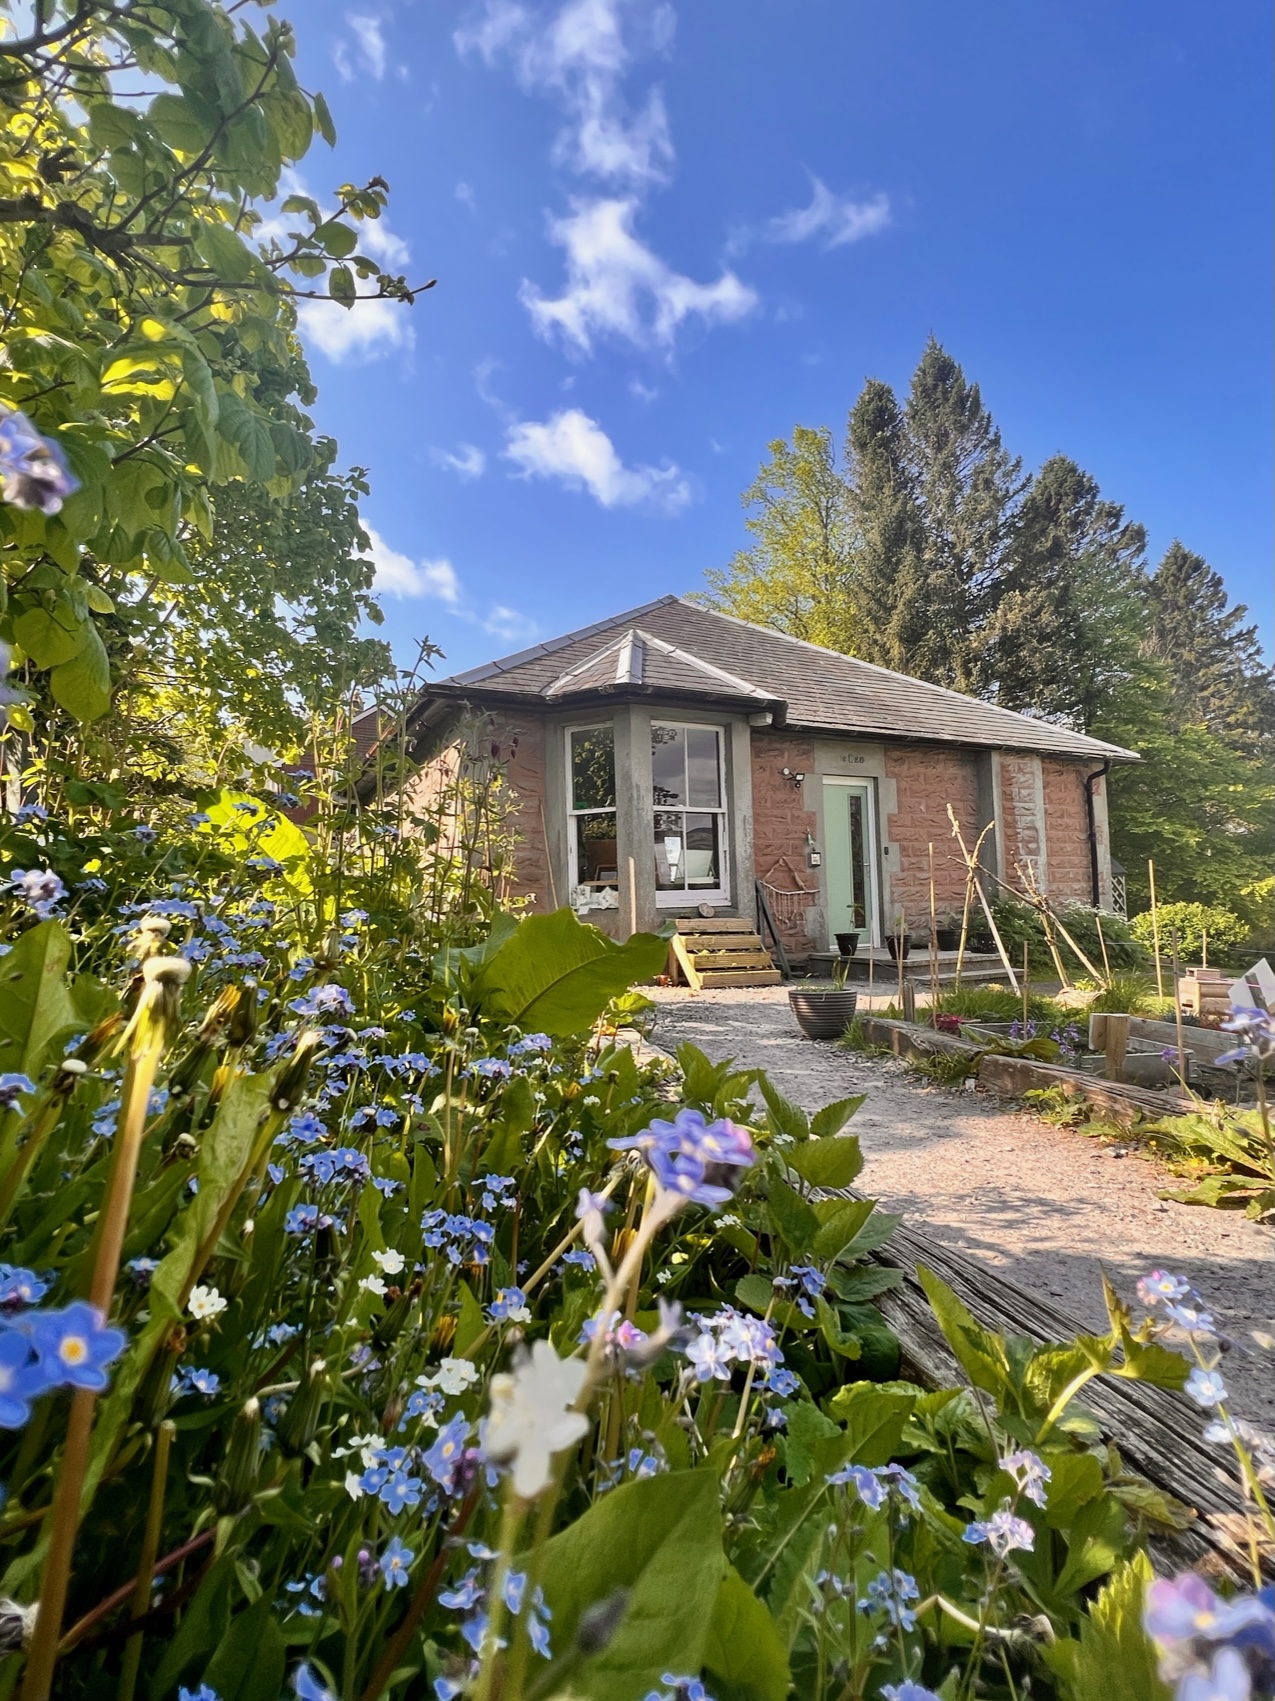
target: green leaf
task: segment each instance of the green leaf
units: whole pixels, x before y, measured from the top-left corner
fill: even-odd
[[[833,1135],[811,1141],[785,1153],[785,1161],[811,1185],[824,1189],[843,1189],[850,1186],[863,1167],[863,1160],[858,1139],[852,1136]]]
[[[983,1329],[947,1284],[922,1265],[917,1265],[918,1277],[941,1329],[959,1363],[975,1386],[1000,1398],[1010,1384],[1004,1339],[993,1332]]]
[[[724,1572],[717,1474],[708,1469],[669,1473],[623,1484],[596,1502],[584,1516],[551,1539],[543,1550],[542,1586],[553,1615],[555,1648],[562,1653],[573,1647],[582,1614],[621,1588],[629,1592],[627,1611],[605,1650],[584,1661],[572,1677],[571,1690],[594,1701],[639,1701],[650,1689],[653,1672],[700,1673]]]
[[[312,234],[314,239],[319,242],[330,256],[337,259],[344,259],[354,251],[358,244],[358,236],[353,228],[336,220],[330,220],[318,226]]]
[[[1046,1492],[1045,1519],[1050,1528],[1066,1531],[1071,1527],[1081,1507],[1094,1499],[1103,1492],[1103,1472],[1098,1460],[1092,1454],[1050,1452],[1047,1460],[1051,1473]]]
[[[67,987],[65,976],[71,953],[71,940],[60,922],[47,919],[23,934],[0,964],[0,1073],[22,1073],[37,1079],[51,1041],[82,1023]]]
[[[730,1569],[720,1584],[702,1664],[741,1701],[785,1701],[791,1682],[786,1651],[769,1612],[736,1570]]]
[[[1063,1595],[1076,1591],[1110,1571],[1127,1551],[1128,1543],[1125,1515],[1120,1503],[1108,1492],[1082,1505],[1072,1521],[1068,1535],[1068,1557],[1056,1581],[1057,1594]]]
[[[102,717],[109,710],[111,701],[111,678],[109,658],[99,635],[92,626],[85,626],[82,645],[75,657],[53,668],[49,676],[50,691],[56,701],[81,723],[89,723]]]
[[[94,148],[107,150],[130,145],[137,137],[142,121],[140,115],[136,112],[108,101],[91,104],[88,110],[89,134]]]
[[[870,1218],[874,1209],[874,1202],[870,1200],[841,1201],[837,1200],[821,1200],[814,1207],[821,1223],[814,1244],[814,1252],[820,1263],[826,1263],[838,1257],[846,1247],[854,1241]]]
[[[335,147],[337,138],[335,127],[326,101],[321,93],[316,93],[312,98],[315,123],[320,134],[330,147]]]
[[[785,1135],[796,1141],[803,1142],[809,1138],[810,1128],[805,1112],[797,1105],[783,1096],[773,1085],[765,1074],[759,1074],[758,1085],[767,1107],[772,1128],[776,1134]]]
[[[151,1680],[149,1692],[152,1701],[171,1701],[181,1678],[202,1665],[228,1629],[230,1592],[233,1585],[235,1554],[231,1551],[221,1555],[203,1581],[166,1645],[163,1656]]]
[[[840,1462],[852,1462],[869,1466],[885,1465],[894,1457],[901,1444],[903,1431],[915,1408],[916,1395],[882,1389],[869,1382],[857,1382],[842,1387],[826,1404],[827,1411],[845,1426],[845,1447]]]
[[[232,283],[242,283],[252,276],[255,264],[254,257],[242,239],[226,225],[218,221],[206,221],[197,226],[196,247],[200,256],[220,280]]]
[[[353,308],[356,297],[356,285],[352,271],[344,265],[332,267],[328,277],[329,296],[347,309]]]
[[[249,478],[262,483],[268,482],[275,474],[275,452],[268,421],[234,391],[224,390],[219,393],[219,409],[218,428],[222,436],[234,446],[242,460]]]
[[[580,923],[572,909],[561,909],[548,915],[530,916],[520,922],[510,937],[479,966],[470,991],[474,1002],[528,1030],[538,1030],[557,1036],[586,1032],[605,1009],[610,999],[636,981],[648,980],[662,969],[668,952],[665,939],[639,932],[620,946],[593,927]]]
[[[41,605],[30,607],[15,617],[13,624],[13,637],[40,669],[49,669],[71,660],[77,655],[83,643],[87,622],[78,618],[68,604],[60,601],[52,611]]]
[[[1142,1625],[1146,1592],[1155,1575],[1147,1556],[1140,1552],[1118,1567],[1081,1620],[1078,1640],[1069,1637],[1041,1647],[1045,1663],[1061,1678],[1065,1701],[1091,1701],[1100,1696],[1120,1697],[1120,1701],[1170,1701],[1171,1689],[1158,1677],[1156,1652]]]
[[[820,1412],[817,1407],[803,1400],[788,1406],[788,1423],[781,1441],[786,1473],[791,1486],[801,1488],[810,1481],[816,1466],[816,1450],[819,1444],[840,1436],[838,1425]]]
[[[813,1248],[819,1229],[819,1220],[813,1208],[783,1180],[778,1175],[772,1175],[767,1186],[767,1202],[773,1227],[792,1253],[803,1257]]]
[[[277,1622],[274,1600],[264,1593],[254,1606],[234,1617],[202,1674],[201,1681],[213,1689],[222,1701],[277,1701],[285,1682],[286,1646]]]
[[[866,1095],[861,1094],[828,1104],[815,1113],[810,1121],[811,1131],[817,1138],[838,1134],[865,1101]]]
[[[455,1352],[463,1355],[472,1342],[485,1330],[486,1324],[483,1310],[468,1283],[462,1279],[458,1285],[459,1310],[454,1345]]]
[[[216,127],[216,117],[201,98],[161,93],[154,97],[147,109],[147,117],[164,142],[170,147],[190,155],[200,154],[211,139]]]
[[[735,1294],[739,1302],[760,1315],[764,1316],[771,1304],[774,1292],[772,1284],[769,1278],[760,1274],[751,1274],[739,1279],[735,1287]]]
[[[824,1298],[815,1298],[814,1305],[821,1334],[827,1344],[838,1356],[853,1360],[859,1359],[862,1354],[862,1344],[856,1334],[848,1333],[843,1329],[838,1312]]]

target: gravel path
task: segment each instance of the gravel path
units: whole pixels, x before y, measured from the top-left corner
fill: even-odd
[[[1091,1329],[1106,1329],[1099,1272],[1105,1269],[1120,1293],[1132,1299],[1137,1276],[1158,1265],[1183,1273],[1197,1286],[1232,1342],[1225,1371],[1239,1414],[1268,1428],[1275,1427],[1275,1357],[1252,1341],[1253,1331],[1275,1332],[1275,1239],[1268,1230],[1232,1213],[1159,1201],[1155,1190],[1173,1182],[1159,1165],[1137,1156],[1116,1157],[1117,1146],[1048,1124],[984,1092],[930,1086],[896,1059],[867,1058],[836,1043],[806,1041],[790,1016],[785,988],[710,991],[654,990],[660,1009],[652,1039],[666,1050],[690,1040],[716,1061],[731,1055],[741,1066],[763,1068],[784,1095],[809,1110],[859,1091],[869,1096],[848,1129],[859,1137],[866,1162],[856,1185],[950,1244],[995,1267],[1024,1290],[1046,1295]]]

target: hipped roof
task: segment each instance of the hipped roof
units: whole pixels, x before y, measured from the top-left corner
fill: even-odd
[[[426,687],[421,704],[444,698],[558,707],[636,695],[731,704],[750,713],[769,710],[776,725],[809,732],[1024,750],[1067,757],[1120,761],[1138,760],[1135,753],[1045,720],[1019,714],[736,618],[671,595]]]

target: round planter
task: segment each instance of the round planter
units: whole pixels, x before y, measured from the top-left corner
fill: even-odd
[[[958,951],[960,944],[960,928],[938,928],[936,932],[936,948],[941,951]]]
[[[886,942],[890,958],[896,961],[900,960],[900,945],[902,959],[906,960],[910,953],[911,943],[910,938],[904,936],[901,941],[897,935],[889,935]]]
[[[844,957],[853,957],[856,953],[860,935],[858,931],[836,933],[834,936],[839,954]]]
[[[792,1011],[803,1034],[810,1039],[838,1039],[845,1033],[853,1020],[857,1003],[857,992],[844,990],[810,991],[791,989],[788,994]]]

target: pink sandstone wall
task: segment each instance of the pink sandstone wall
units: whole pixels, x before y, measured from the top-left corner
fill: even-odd
[[[783,767],[812,776],[815,767],[813,743],[811,739],[753,730],[751,744],[754,857],[756,876],[782,890],[794,890],[798,884],[817,889],[818,875],[806,868],[806,834],[816,835],[816,814],[803,808],[802,790],[781,776]],[[802,907],[793,905],[796,915],[776,912],[776,921],[786,948],[804,953],[809,947]],[[813,890],[809,904],[819,903],[818,890]],[[749,913],[746,904],[741,904],[741,913]]]
[[[1084,786],[1085,767],[1082,763],[1042,759],[1045,806],[1049,896],[1055,899],[1073,899],[1087,904],[1092,901],[1091,863]]]
[[[886,745],[885,757],[886,776],[896,782],[897,809],[886,818],[886,835],[891,845],[886,926],[890,926],[899,907],[906,912],[909,928],[928,926],[929,904],[929,845],[933,843],[936,904],[938,912],[962,910],[965,891],[965,871],[947,813],[949,802],[954,809],[971,852],[977,837],[977,772],[974,754],[933,748]]]
[[[1046,822],[1041,818],[1036,784],[1037,760],[1034,756],[1004,752],[999,757],[1000,783],[1000,841],[1004,855],[1003,877],[1016,887],[1023,884],[1016,871],[1031,862],[1039,878],[1047,886],[1052,848],[1046,830]]]

